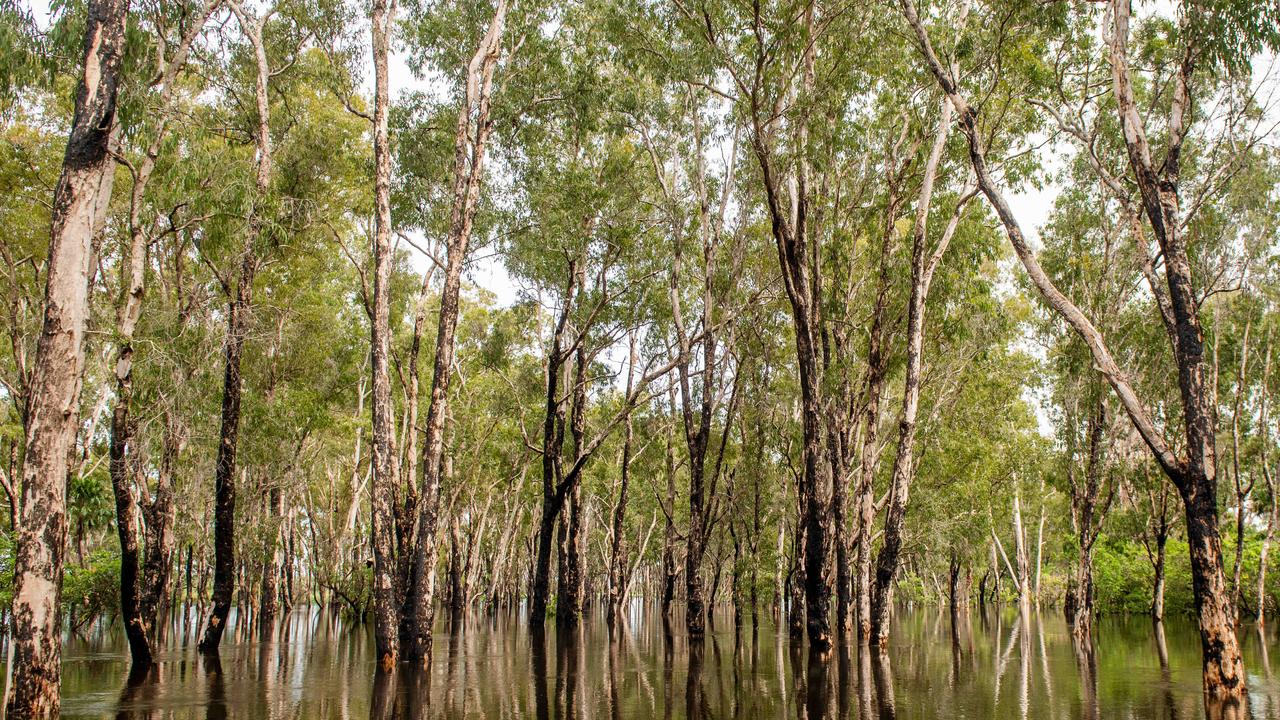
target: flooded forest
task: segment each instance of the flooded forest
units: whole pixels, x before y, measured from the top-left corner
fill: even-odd
[[[0,0],[0,642],[4,718],[678,718],[1280,719],[1277,636],[1280,424],[1280,273],[1280,0]]]

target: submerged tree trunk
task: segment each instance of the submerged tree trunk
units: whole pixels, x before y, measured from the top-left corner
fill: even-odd
[[[908,311],[907,361],[898,444],[893,467],[883,543],[877,558],[875,581],[871,606],[871,641],[880,644],[887,641],[894,583],[897,575],[910,489],[915,475],[914,449],[921,384],[925,314],[932,277],[955,231],[957,222],[950,223],[932,254],[927,255],[927,221],[931,205],[933,185],[951,127],[951,103],[944,97],[941,107],[938,128],[924,172],[913,230],[911,289]],[[957,210],[967,201],[967,192]]]
[[[262,215],[272,176],[272,152],[268,82],[271,75],[263,39],[264,18],[252,18],[237,3],[230,5],[254,50],[256,77],[255,91],[257,118],[255,141],[257,146],[256,193],[239,259],[238,277],[232,282],[222,281],[223,292],[228,296],[227,333],[224,345],[224,374],[219,443],[215,468],[215,557],[213,605],[199,648],[202,652],[217,653],[229,616],[235,587],[235,567],[234,547],[236,490],[235,477],[243,382],[241,366],[254,280],[259,266],[258,245],[266,219]]]
[[[625,538],[625,521],[628,497],[634,428],[632,418],[629,414],[625,422],[618,491],[612,517],[611,545],[609,559],[609,594],[607,620],[611,626],[621,615],[628,584],[628,556]],[[629,333],[629,355],[625,394],[630,395],[633,391],[635,366],[638,360],[636,337],[634,333]]]
[[[1269,552],[1276,532],[1278,516],[1280,512],[1280,498],[1276,498],[1276,487],[1270,464],[1269,444],[1270,436],[1268,417],[1269,383],[1271,364],[1271,342],[1269,331],[1265,343],[1261,397],[1260,401],[1261,455],[1262,474],[1270,502],[1267,514],[1267,524],[1260,552],[1257,586],[1257,620],[1259,627],[1265,626],[1266,604],[1266,581]]]
[[[129,0],[89,0],[85,33],[83,71],[78,86],[74,114],[60,178],[54,192],[42,331],[38,340],[26,414],[25,447],[13,583],[10,693],[5,715],[14,718],[54,718],[60,712],[61,598],[66,530],[66,489],[69,457],[76,433],[84,360],[83,340],[88,314],[88,288],[94,236],[102,224],[111,193],[113,177],[110,154]]]
[[[675,555],[677,536],[674,520],[675,488],[675,451],[673,437],[674,423],[669,423],[666,430],[665,447],[665,477],[666,485],[663,511],[665,518],[663,548],[661,558],[661,615],[668,619],[674,598],[678,572]],[[673,382],[669,388],[669,407],[673,414],[675,406],[675,386]]]
[[[1240,470],[1240,415],[1243,410],[1243,401],[1248,363],[1251,317],[1246,323],[1241,343],[1240,358],[1231,423],[1232,457],[1232,477],[1234,488],[1236,524],[1235,531],[1235,555],[1231,586],[1231,602],[1236,614],[1235,623],[1238,628],[1240,622],[1240,610],[1243,556],[1245,536],[1245,518],[1246,508],[1253,485],[1252,481],[1244,482]],[[1217,347],[1215,339],[1214,355],[1216,367]]]
[[[575,624],[581,619],[584,585],[582,568],[584,525],[581,480],[574,480],[568,494],[567,507],[563,509],[561,560],[558,577],[556,621],[561,625]],[[584,345],[586,339],[584,330],[577,330],[572,397],[569,421],[569,428],[575,465],[583,452],[587,395],[587,355]],[[584,280],[580,273],[579,281],[580,287]]]
[[[259,611],[258,620],[259,632],[263,641],[268,641],[271,637],[279,607],[281,564],[281,534],[283,513],[283,493],[277,485],[268,491],[268,501],[267,542],[265,547],[259,597]]]
[[[1093,547],[1099,535],[1109,500],[1100,507],[1099,502],[1104,466],[1104,436],[1106,420],[1105,404],[1099,400],[1087,423],[1087,451],[1083,482],[1079,484],[1072,482],[1072,514],[1077,533],[1077,563],[1066,601],[1067,621],[1071,626],[1078,646],[1083,647],[1090,645],[1094,602],[1093,571]],[[1163,566],[1156,581],[1162,585],[1157,589],[1163,594]]]
[[[131,415],[133,391],[133,337],[141,315],[145,286],[147,244],[149,237],[142,220],[142,209],[145,193],[166,135],[174,83],[185,64],[191,46],[220,0],[206,0],[202,10],[184,36],[156,82],[159,87],[160,126],[133,173],[129,218],[130,237],[128,263],[122,265],[122,289],[117,331],[118,339],[115,368],[115,405],[112,411],[109,470],[116,506],[116,525],[121,547],[120,570],[120,610],[135,673],[145,671],[153,662],[154,602],[149,609],[146,598],[162,591],[167,584],[168,568],[149,568],[151,572],[140,574],[141,564],[137,531],[139,504],[131,483],[135,476],[146,477],[135,471],[134,443],[137,421]],[[157,512],[155,531],[148,513],[147,565],[158,552],[163,557],[166,543],[171,553],[172,539],[169,535],[172,507]],[[170,423],[166,423],[164,458],[157,489],[157,503],[164,497],[171,500],[171,487],[166,487],[172,476],[169,436]]]
[[[552,336],[546,363],[546,384],[542,447],[542,502],[533,580],[530,602],[530,625],[540,629],[545,621],[550,589],[550,565],[554,531],[569,488],[563,477],[562,457],[564,418],[564,408],[560,398],[560,383],[565,357],[565,344],[578,278],[575,264],[571,262],[567,276],[563,305]]]
[[[879,461],[879,416],[888,359],[883,349],[891,271],[890,260],[900,199],[898,191],[898,172],[889,174],[888,195],[881,240],[876,298],[873,304],[869,334],[865,378],[866,393],[862,410],[862,444],[855,503],[858,522],[857,537],[857,572],[854,578],[859,642],[868,643],[872,637],[873,571],[872,533],[876,514],[874,491],[875,476]]]
[[[500,51],[508,4],[506,0],[499,0],[488,28],[466,70],[464,92],[456,123],[454,142],[452,205],[448,235],[445,277],[442,292],[430,400],[426,417],[422,454],[423,473],[414,545],[414,560],[402,612],[414,618],[409,636],[401,639],[401,652],[410,660],[421,662],[429,661],[432,625],[434,618],[434,570],[436,555],[435,543],[445,418],[448,412],[448,394],[452,370],[462,271],[465,262],[480,191],[488,136],[491,129],[490,114],[493,77]]]
[[[374,562],[372,589],[375,649],[380,669],[388,672],[398,661],[400,620],[398,564],[395,555],[395,509],[397,486],[400,482],[399,457],[395,447],[395,434],[389,370],[390,339],[390,286],[393,258],[390,196],[391,160],[388,132],[388,118],[390,99],[388,60],[396,7],[394,0],[373,0],[371,11],[371,30],[375,80],[373,127],[375,171],[375,223],[372,252],[374,271],[371,314],[372,428],[371,542]],[[415,433],[417,428],[409,427],[406,432]],[[401,551],[407,557],[407,547]]]

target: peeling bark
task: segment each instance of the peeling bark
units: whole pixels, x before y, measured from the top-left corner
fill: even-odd
[[[13,583],[10,693],[6,705],[6,718],[54,718],[60,712],[61,596],[67,523],[65,499],[69,458],[76,434],[84,366],[84,334],[89,312],[88,289],[94,239],[103,222],[111,194],[113,177],[110,149],[115,129],[116,109],[129,0],[90,0],[87,7],[82,71],[77,90],[74,113],[59,181],[54,191],[42,330],[38,340],[25,411],[25,447]]]

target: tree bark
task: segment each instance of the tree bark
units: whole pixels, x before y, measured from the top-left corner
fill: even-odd
[[[923,339],[928,295],[933,274],[954,233],[956,224],[949,224],[934,252],[927,255],[927,222],[932,200],[933,186],[951,128],[951,102],[943,98],[938,126],[924,171],[913,230],[911,289],[908,310],[907,362],[897,451],[895,457],[882,547],[877,557],[872,612],[871,641],[879,645],[887,641],[894,583],[897,575],[910,488],[915,476],[914,452],[923,360]]]
[[[227,334],[224,345],[224,375],[219,444],[215,468],[215,555],[213,606],[199,648],[202,652],[217,653],[230,611],[235,587],[234,527],[236,498],[235,477],[243,382],[241,367],[254,281],[258,267],[257,246],[264,223],[262,204],[268,193],[272,174],[272,145],[270,135],[270,110],[268,96],[268,80],[271,74],[262,35],[264,18],[251,18],[239,4],[231,3],[231,7],[253,48],[256,67],[255,95],[258,125],[254,133],[257,150],[256,192],[234,285],[223,281],[223,291],[228,295]]]
[[[625,423],[618,493],[612,516],[612,529],[610,557],[609,596],[607,620],[611,626],[621,616],[623,605],[626,599],[628,555],[625,539],[625,521],[628,497],[634,428],[632,418],[629,414]],[[628,396],[633,392],[635,366],[638,360],[636,337],[634,333],[629,333],[629,354],[626,384],[626,392]]]
[[[1098,507],[1104,460],[1105,405],[1099,400],[1087,423],[1087,457],[1082,486],[1072,486],[1072,509],[1077,531],[1077,561],[1071,589],[1068,590],[1068,620],[1078,645],[1083,648],[1090,644],[1094,602],[1093,571],[1093,550],[1106,509]],[[1157,582],[1163,583],[1162,576]]]
[[[560,399],[560,383],[562,368],[565,363],[565,341],[578,280],[576,263],[570,262],[562,309],[554,330],[547,356],[545,406],[542,451],[542,479],[543,495],[534,578],[530,603],[530,625],[536,628],[541,628],[545,620],[549,591],[552,538],[568,487],[564,485],[561,457],[563,443],[564,409]]]
[[[112,413],[109,467],[116,507],[116,524],[121,547],[120,608],[135,672],[144,672],[152,663],[154,651],[150,643],[156,618],[145,606],[144,596],[157,593],[155,573],[144,574],[140,584],[139,567],[141,562],[137,535],[138,503],[132,488],[134,458],[131,454],[137,423],[131,416],[133,389],[132,363],[134,351],[133,338],[141,313],[145,290],[147,244],[150,239],[142,221],[142,210],[146,191],[167,133],[174,83],[186,62],[191,46],[202,31],[205,23],[221,0],[206,0],[199,15],[182,38],[158,79],[160,126],[136,168],[130,165],[133,175],[129,217],[130,239],[128,261],[121,270],[127,269],[118,316],[118,345],[115,368],[115,403]],[[153,538],[162,547],[152,548],[150,536],[147,546],[148,560],[156,552],[163,554],[163,544],[172,542],[167,533],[171,522],[165,523],[170,509],[158,513],[162,531]],[[165,461],[171,463],[168,432],[171,424],[166,423]],[[156,498],[166,492],[164,478],[167,472],[163,468]],[[147,535],[153,535],[150,521]],[[172,479],[171,466],[167,474]],[[166,494],[171,498],[171,487]]]
[[[391,169],[388,122],[390,98],[388,58],[396,8],[395,0],[373,0],[371,8],[371,30],[375,80],[373,127],[375,171],[375,223],[372,252],[374,268],[371,327],[372,404],[372,434],[371,541],[374,559],[372,598],[373,604],[375,649],[380,670],[389,671],[397,664],[399,654],[400,608],[399,566],[395,554],[395,509],[397,490],[400,482],[399,457],[395,447],[395,432],[389,370],[390,340],[390,288],[393,257],[390,197]],[[402,548],[402,555],[408,556],[407,548]],[[406,432],[417,432],[411,426]]]
[[[1267,515],[1267,524],[1260,552],[1259,571],[1257,582],[1257,619],[1259,627],[1265,626],[1266,604],[1266,579],[1270,548],[1274,538],[1277,526],[1277,519],[1280,514],[1280,498],[1276,498],[1276,488],[1270,464],[1269,442],[1270,438],[1270,429],[1268,416],[1269,384],[1271,365],[1271,341],[1269,331],[1264,344],[1264,359],[1260,405],[1260,421],[1262,473],[1270,503]]]
[[[457,118],[454,139],[453,190],[444,285],[442,289],[430,401],[427,412],[422,453],[423,476],[420,488],[414,560],[403,612],[412,613],[413,623],[410,636],[401,640],[402,651],[408,659],[418,662],[429,661],[434,607],[435,534],[439,507],[440,472],[443,452],[444,419],[448,411],[448,396],[455,346],[455,335],[459,309],[461,274],[466,257],[483,177],[483,167],[488,137],[491,129],[490,114],[493,77],[500,51],[508,4],[507,0],[499,0],[488,27],[466,70],[464,94]]]
[[[83,70],[78,85],[73,119],[60,178],[54,192],[42,331],[38,339],[25,416],[25,446],[13,582],[11,658],[12,690],[6,705],[6,718],[53,718],[60,712],[61,596],[66,535],[66,490],[69,458],[77,430],[84,363],[84,333],[89,313],[88,290],[94,239],[105,218],[113,183],[111,151],[129,0],[90,0],[87,8]]]
[[[280,537],[284,512],[283,505],[283,495],[279,486],[274,486],[268,492],[267,542],[265,547],[259,597],[259,610],[258,623],[260,635],[264,642],[270,639],[279,609],[280,577],[281,571],[281,542]]]

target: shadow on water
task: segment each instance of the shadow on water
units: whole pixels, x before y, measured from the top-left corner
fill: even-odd
[[[234,633],[218,657],[195,654],[191,632],[176,624],[167,634],[172,645],[159,654],[159,664],[147,673],[130,677],[127,646],[118,629],[106,628],[86,638],[68,638],[64,650],[64,717],[134,720],[194,720],[198,718],[432,720],[451,718],[528,718],[566,720],[649,718],[680,720],[794,718],[798,720],[990,718],[1110,720],[1280,719],[1280,687],[1269,663],[1276,634],[1249,625],[1241,630],[1250,687],[1248,706],[1206,705],[1200,690],[1198,632],[1181,618],[1155,624],[1145,618],[1104,618],[1086,643],[1078,643],[1057,613],[965,610],[900,609],[888,648],[866,648],[844,640],[821,656],[788,639],[787,629],[766,621],[757,628],[722,618],[700,640],[686,637],[679,612],[665,622],[655,608],[637,603],[611,630],[601,617],[590,616],[578,627],[549,626],[534,634],[521,616],[499,612],[472,616],[437,627],[433,660],[427,668],[403,666],[390,673],[376,673],[371,628],[316,609],[300,609],[263,632]]]

